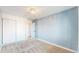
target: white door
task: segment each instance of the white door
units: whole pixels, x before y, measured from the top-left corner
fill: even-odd
[[[2,44],[2,21],[0,16],[0,47]]]
[[[15,31],[16,33],[15,28],[15,22],[16,24],[15,20],[4,19],[3,22],[3,44],[7,44],[15,42]]]
[[[35,23],[32,23],[31,34],[32,38],[35,38]]]
[[[25,34],[26,30],[24,29],[26,29],[25,22],[24,20],[17,20],[16,25],[16,31],[17,41],[25,40],[26,38]]]

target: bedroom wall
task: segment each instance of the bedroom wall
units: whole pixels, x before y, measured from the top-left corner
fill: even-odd
[[[64,11],[53,15],[50,15],[50,16],[39,19],[36,23],[37,23],[36,26],[36,34],[37,38],[42,39],[40,40],[45,40],[51,43],[53,43],[64,47],[69,48],[73,50],[77,51],[78,45],[78,10],[76,6],[75,8],[74,8],[67,10]]]

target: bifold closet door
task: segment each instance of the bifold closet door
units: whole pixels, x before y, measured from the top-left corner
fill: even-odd
[[[15,36],[16,38],[15,34],[16,30],[15,32],[15,24],[16,24],[15,20],[4,19],[3,22],[3,44],[7,44],[15,42]]]

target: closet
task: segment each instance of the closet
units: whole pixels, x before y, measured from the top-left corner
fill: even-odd
[[[16,18],[10,18],[6,17],[8,18],[4,17],[0,17],[0,46],[12,43],[18,42],[24,40],[26,40],[29,36],[29,21],[26,20],[28,19],[21,18],[16,16]]]
[[[15,20],[5,19],[3,21],[3,44],[6,44],[15,42],[17,40],[15,38],[16,36],[15,31],[16,33],[15,29],[16,25],[14,24],[16,24]]]
[[[23,20],[16,20],[16,40],[19,41],[27,39],[27,38],[29,35],[28,31],[29,33],[29,25],[27,21],[22,19]]]
[[[2,25],[1,14],[0,17],[0,46],[2,46]]]
[[[36,34],[35,26],[35,22],[33,22],[31,28],[31,34],[32,38],[35,38],[36,37],[35,33]]]

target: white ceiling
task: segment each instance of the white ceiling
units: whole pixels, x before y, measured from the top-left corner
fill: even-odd
[[[31,14],[26,10],[29,8],[31,8],[31,5],[30,7],[28,6],[1,6],[0,8],[3,13],[4,14],[8,14],[16,16],[28,18],[32,20],[34,19],[38,19],[46,16],[60,12],[68,9],[73,8],[73,6],[38,6],[33,8],[36,8],[39,12],[35,15]],[[32,5],[32,7],[33,7],[33,6]]]

